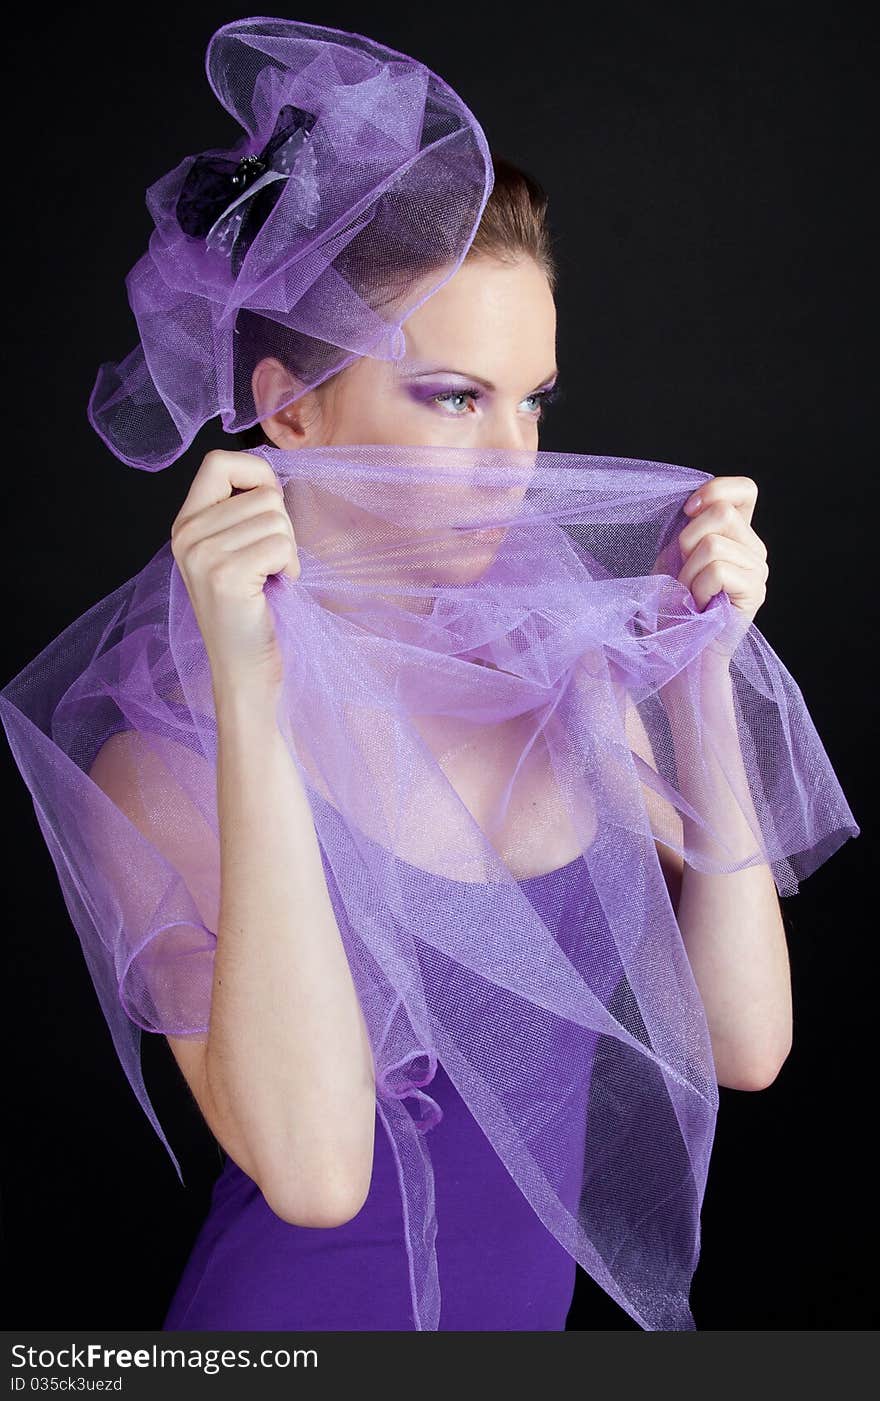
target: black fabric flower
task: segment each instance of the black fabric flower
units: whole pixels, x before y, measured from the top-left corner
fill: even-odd
[[[316,115],[288,103],[280,109],[273,132],[261,152],[242,157],[239,161],[215,156],[198,156],[189,170],[176,202],[175,214],[182,230],[189,236],[205,239],[207,246],[230,257],[233,276],[237,276],[248,248],[280,197],[281,191],[316,121]],[[306,213],[310,218],[316,213],[313,199]],[[249,189],[253,189],[253,195],[243,200]]]

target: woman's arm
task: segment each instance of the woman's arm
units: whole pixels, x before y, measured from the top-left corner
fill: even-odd
[[[305,790],[276,720],[273,700],[264,692],[230,684],[215,694],[218,729],[217,799],[220,830],[221,900],[206,1062],[206,1081],[213,1099],[238,1126],[260,1168],[260,1181],[276,1212],[295,1224],[334,1225],[358,1213],[371,1181],[376,1104],[374,1066],[368,1034],[327,889],[318,842]]]
[[[159,1025],[208,1023],[207,1035],[164,1034],[183,1076],[214,1138],[258,1185],[274,1213],[296,1225],[336,1226],[360,1210],[370,1181],[375,1113],[373,1057],[329,898],[307,799],[262,687],[260,696],[226,690],[219,704],[217,796],[221,841],[192,795],[212,787],[209,761],[185,745],[130,729],[109,736],[90,767],[89,776],[178,875],[202,923],[158,932],[155,959],[164,980],[167,969],[181,968],[180,986],[152,985],[152,963],[148,957],[139,1015],[150,1016],[149,993],[155,993]],[[112,884],[130,946],[139,946],[155,919],[156,890],[163,884],[132,863],[131,850],[107,837],[96,852],[97,863]],[[204,929],[217,932],[211,965],[210,1009],[204,1009],[200,964],[205,955]]]
[[[758,1090],[772,1083],[791,1049],[793,1016],[789,960],[781,907],[770,867],[763,863],[730,873],[706,873],[693,868],[666,845],[656,844],[688,957],[705,1007],[719,1084],[729,1088]],[[679,791],[699,811],[712,813],[714,826],[738,856],[754,852],[759,824],[751,800],[739,744],[728,661],[707,652],[702,658],[701,702],[706,708],[703,719],[722,742],[723,768],[699,743],[688,693],[677,678],[661,691],[674,742]],[[627,734],[631,747],[656,770],[656,763],[644,725],[633,703],[627,696]],[[681,831],[680,844],[698,850],[706,838],[701,828],[676,813],[675,820]],[[668,804],[645,788],[647,810]],[[727,855],[714,843],[706,855],[717,861]],[[669,829],[669,812],[651,826]],[[755,830],[749,828],[741,807],[751,814]],[[701,762],[695,766],[691,757],[699,751]],[[733,775],[734,792],[724,770]]]

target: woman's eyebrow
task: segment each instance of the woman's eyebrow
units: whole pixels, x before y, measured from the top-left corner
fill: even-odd
[[[490,391],[494,391],[496,386],[481,377],[447,367],[437,366],[430,366],[415,370],[411,369],[403,373],[401,377],[407,379],[417,378],[429,375],[450,374],[473,380]],[[554,368],[540,383],[537,388],[547,387],[558,375],[558,366]],[[411,366],[415,362],[404,362]]]

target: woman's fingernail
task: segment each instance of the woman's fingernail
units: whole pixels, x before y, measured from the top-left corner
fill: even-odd
[[[686,512],[691,513],[699,509],[702,500],[700,496],[697,496],[685,504],[684,509]]]

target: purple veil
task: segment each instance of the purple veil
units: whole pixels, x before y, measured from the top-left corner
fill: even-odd
[[[347,530],[318,536],[300,551],[301,576],[271,575],[266,585],[285,668],[276,719],[308,795],[330,896],[371,1038],[379,1115],[397,1161],[415,1327],[437,1329],[442,1299],[430,1135],[441,1114],[430,1087],[440,1062],[538,1217],[576,1261],[646,1330],[694,1328],[688,1295],[699,1252],[701,1212],[719,1102],[708,1024],[658,860],[664,846],[701,872],[731,873],[762,862],[785,897],[858,829],[797,685],[766,640],[719,592],[701,613],[678,575],[684,501],[709,474],[668,463],[575,454],[356,444],[291,451],[257,448],[281,481],[295,527],[319,492],[344,503]],[[181,207],[205,234],[168,233],[192,161],[159,182],[156,236],[129,287],[142,341],[119,368],[103,367],[89,408],[95,425],[121,459],[152,470],[177,457],[205,419],[220,411],[225,427],[248,423],[248,356],[306,350],[311,384],[361,353],[395,355],[403,322],[432,269],[461,263],[488,193],[485,142],[473,117],[423,66],[351,35],[349,84],[337,82],[346,51],[334,32],[276,19],[226,25],[209,48],[209,75],[227,106],[234,76],[262,97],[250,143],[266,170],[288,141],[295,142],[267,221],[249,232],[206,167]],[[0,716],[48,847],[122,1065],[140,1103],[183,1178],[143,1083],[141,1032],[207,1037],[221,875],[215,782],[217,738],[210,669],[184,582],[166,542],[139,572],[73,622],[0,691]],[[333,147],[333,180],[357,170],[359,219],[372,198],[377,232],[404,207],[408,298],[388,297],[387,268],[323,237],[324,158]],[[452,778],[455,747],[497,737],[497,768],[480,809],[472,812]],[[289,174],[328,116],[317,99],[332,74],[342,133],[370,131],[372,143],[348,161],[339,133]],[[145,818],[136,826],[89,776],[102,751],[135,786]],[[434,200],[442,172],[458,190],[447,221],[419,247],[419,200]],[[288,195],[312,219],[299,258],[278,267]],[[198,832],[206,858],[188,884],[174,861],[174,838]],[[538,905],[528,891],[556,850],[565,852],[566,878]],[[364,150],[382,147],[396,150],[398,182],[390,159],[363,176]],[[250,321],[240,353],[234,323],[247,295]],[[318,115],[306,137],[291,115],[284,106]],[[203,259],[184,240],[212,237]]]

